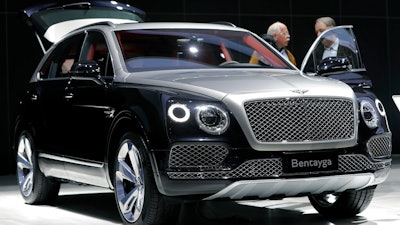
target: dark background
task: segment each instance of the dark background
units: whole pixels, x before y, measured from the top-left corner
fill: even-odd
[[[303,57],[315,38],[314,27],[314,20],[321,16],[330,16],[334,18],[338,25],[353,25],[361,51],[364,63],[373,82],[375,92],[385,105],[390,125],[393,135],[393,153],[399,154],[400,141],[398,139],[400,132],[399,124],[400,114],[390,96],[400,93],[400,58],[398,54],[400,50],[400,11],[395,6],[396,0],[353,0],[349,1],[345,0],[320,1],[314,0],[281,0],[277,1],[247,0],[178,0],[168,1],[134,0],[127,1],[119,0],[137,7],[147,12],[149,21],[182,21],[203,22],[228,21],[259,34],[266,33],[267,27],[275,21],[280,21],[286,24],[290,32],[292,39],[289,48],[294,54],[300,67]],[[1,41],[0,50],[2,54],[0,62],[0,105],[4,106],[0,113],[0,174],[9,174],[14,173],[15,163],[11,148],[11,140],[18,101],[24,86],[29,80],[43,53],[32,30],[21,19],[19,13],[23,8],[45,1],[33,0],[5,0],[0,3],[0,33]]]

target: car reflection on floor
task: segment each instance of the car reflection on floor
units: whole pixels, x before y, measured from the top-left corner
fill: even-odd
[[[352,224],[375,225],[400,225],[400,155],[393,157],[392,169],[389,178],[376,189],[375,195],[369,207],[355,218],[350,219],[329,221],[318,214],[310,204],[307,198],[288,198],[280,200],[241,201],[237,202],[227,201],[195,201],[185,200],[182,204],[180,215],[175,225],[252,225],[257,224],[292,225],[345,225]],[[86,224],[107,225],[122,224],[116,208],[113,193],[104,189],[71,184],[63,184],[57,202],[52,206],[36,206],[24,204],[19,192],[15,176],[0,176],[0,217],[2,224],[23,225],[41,225],[45,224],[60,225]]]

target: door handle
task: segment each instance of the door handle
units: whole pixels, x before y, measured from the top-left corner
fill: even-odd
[[[38,96],[36,94],[32,94],[30,98],[32,102],[33,101],[37,101],[38,100]]]
[[[64,97],[66,100],[72,99],[73,97],[73,93],[66,93]]]

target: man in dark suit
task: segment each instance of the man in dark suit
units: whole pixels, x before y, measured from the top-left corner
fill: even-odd
[[[345,56],[348,58],[351,65],[358,65],[358,61],[356,53],[352,51],[349,47],[345,46],[340,40],[334,33],[326,34],[324,38],[323,37],[315,50],[315,57],[317,61],[317,65],[323,59],[329,57],[338,57]]]
[[[358,65],[358,59],[356,53],[351,50],[351,48],[347,47],[341,43],[338,37],[333,33],[329,34],[326,34],[317,47],[315,51],[315,57],[318,65],[322,59],[329,57],[344,56],[348,58],[351,65]],[[315,32],[318,37],[326,30],[335,27],[336,23],[334,19],[330,17],[321,17],[315,20]]]

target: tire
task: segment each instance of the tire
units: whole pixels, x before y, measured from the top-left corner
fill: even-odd
[[[27,204],[50,204],[54,203],[58,196],[60,188],[60,183],[52,180],[46,177],[40,170],[38,164],[37,158],[37,154],[32,136],[28,131],[23,131],[20,135],[18,141],[18,148],[16,153],[17,171],[18,183],[20,191],[24,199]]]
[[[129,225],[171,224],[176,220],[179,212],[178,204],[170,204],[166,197],[160,194],[154,180],[150,162],[145,152],[145,145],[140,137],[131,133],[127,133],[122,136],[117,150],[115,159],[114,184],[114,190],[117,207],[124,224]]]
[[[367,188],[359,190],[354,191],[346,191],[341,193],[329,194],[324,194],[312,195],[308,196],[310,202],[315,209],[322,215],[329,218],[350,218],[355,216],[363,211],[367,208],[371,201],[373,197],[376,186],[372,186]]]

